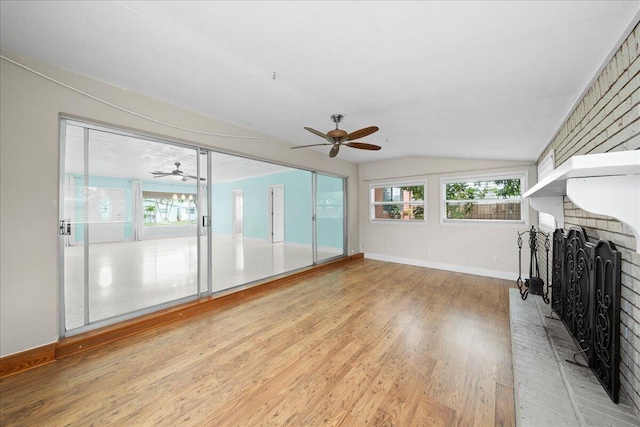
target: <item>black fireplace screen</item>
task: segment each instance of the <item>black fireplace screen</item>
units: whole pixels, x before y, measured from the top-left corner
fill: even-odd
[[[573,227],[566,232],[558,228],[553,234],[552,308],[564,323],[584,355],[589,365],[613,401],[617,404],[619,396],[620,326],[621,256],[614,244],[608,241],[589,238],[583,228]]]

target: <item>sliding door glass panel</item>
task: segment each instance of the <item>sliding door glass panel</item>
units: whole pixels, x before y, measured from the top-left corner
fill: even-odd
[[[145,139],[75,122],[63,121],[64,172],[62,176],[64,203],[61,213],[66,233],[63,237],[62,283],[65,331],[82,330],[153,310],[197,295],[198,274],[197,150]]]
[[[88,233],[89,255],[88,259],[89,321],[95,322],[197,294],[197,216],[193,201],[197,195],[197,150],[91,129],[89,133],[88,156],[88,183],[85,187],[86,201],[85,205]]]
[[[316,174],[316,230],[317,252],[317,262],[340,256],[345,254],[344,239],[345,209],[344,179],[320,174]]]
[[[311,172],[220,153],[211,153],[212,174],[211,197],[212,269],[211,279],[213,293],[312,265],[312,217]]]

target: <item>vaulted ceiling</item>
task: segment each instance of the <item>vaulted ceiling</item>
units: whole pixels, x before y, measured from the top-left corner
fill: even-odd
[[[20,2],[0,2],[0,47],[59,67],[188,108],[299,145],[323,142],[303,129],[304,125],[326,132],[334,127],[328,116],[338,112],[345,116],[340,128],[350,131],[376,124],[380,131],[362,140],[383,146],[380,152],[343,149],[339,157],[355,162],[414,156],[534,160],[549,141],[628,28],[637,20],[640,3],[615,1],[525,2],[142,2],[106,1],[92,2]]]

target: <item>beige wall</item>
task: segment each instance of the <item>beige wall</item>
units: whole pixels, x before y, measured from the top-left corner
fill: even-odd
[[[349,255],[359,249],[358,224],[358,165],[338,159],[329,159],[327,155],[311,150],[289,150],[290,144],[277,140],[233,140],[178,130],[139,118],[81,95],[0,59],[0,135],[1,185],[0,216],[1,220],[0,277],[0,357],[54,342],[59,338],[58,323],[58,237],[57,232],[59,163],[58,116],[63,113],[124,128],[184,141],[299,167],[346,176],[348,181],[349,202]],[[2,54],[65,83],[111,102],[148,116],[180,126],[220,133],[254,135],[251,131],[182,108],[74,74],[6,52]]]
[[[533,162],[520,162],[493,160],[473,160],[430,158],[406,158],[360,164],[360,251],[370,258],[509,279],[516,279],[518,275],[517,231],[523,231],[530,227],[529,223],[517,226],[508,225],[496,226],[444,225],[440,224],[440,179],[464,175],[500,173],[520,171],[526,171],[529,184],[535,180]],[[388,223],[371,222],[369,218],[369,186],[390,178],[411,181],[427,179],[427,224]],[[528,266],[529,255],[527,250],[523,253],[523,265]],[[529,209],[529,220],[537,221],[536,212]],[[495,262],[497,256],[500,262]]]
[[[613,151],[640,149],[640,30],[637,25],[634,30],[622,44],[614,56],[561,127],[557,135],[541,154],[539,161],[553,148],[555,156],[555,167],[559,166],[572,156]],[[609,217],[589,213],[578,208],[565,197],[565,228],[575,225],[584,227],[590,236],[611,240],[622,253],[621,372],[620,378],[623,391],[630,397],[636,408],[640,408],[640,254],[635,252],[636,240],[632,232],[623,224]]]

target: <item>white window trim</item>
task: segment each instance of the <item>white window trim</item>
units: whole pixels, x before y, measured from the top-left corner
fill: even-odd
[[[425,225],[428,221],[427,214],[428,200],[427,191],[427,180],[413,181],[382,181],[369,184],[368,198],[369,222],[379,224],[404,224]],[[421,202],[412,201],[410,204],[418,204],[422,203],[424,207],[424,219],[420,220],[387,219],[376,219],[374,214],[376,205],[395,204],[392,202],[385,202],[387,203],[375,202],[372,199],[372,190],[377,188],[400,187],[408,187],[411,186],[424,186],[424,200]],[[407,204],[404,202],[398,202],[397,204]]]
[[[528,205],[523,197],[521,200],[521,220],[494,220],[472,219],[446,219],[446,184],[463,181],[478,181],[508,179],[517,178],[521,178],[521,191],[523,195],[528,190],[528,172],[525,170],[516,170],[511,172],[504,172],[480,174],[463,174],[452,176],[444,177],[440,179],[440,224],[444,226],[460,226],[499,227],[504,227],[519,228],[529,223]]]

